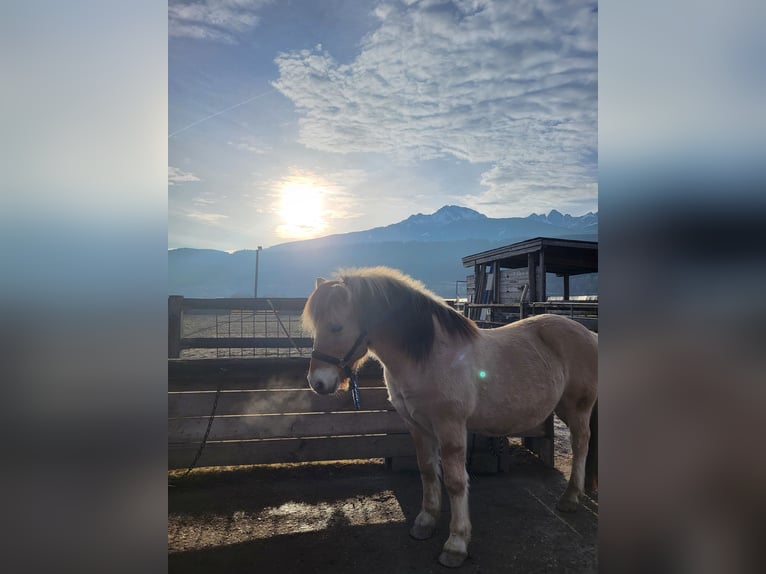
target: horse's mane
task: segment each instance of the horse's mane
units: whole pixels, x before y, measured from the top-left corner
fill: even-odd
[[[453,309],[420,282],[394,269],[383,267],[341,269],[335,277],[350,290],[362,329],[379,331],[387,339],[395,343],[415,361],[424,359],[430,354],[435,339],[434,318],[446,333],[459,339],[470,340],[476,337],[479,331],[475,323]]]

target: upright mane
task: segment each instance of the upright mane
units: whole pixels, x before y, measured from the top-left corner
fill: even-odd
[[[422,283],[394,269],[382,267],[339,270],[337,277],[349,290],[363,329],[380,331],[389,341],[394,342],[415,361],[425,359],[430,353],[435,339],[434,318],[449,335],[465,340],[474,339],[478,334],[478,329],[474,323],[450,307],[440,298],[427,289]]]

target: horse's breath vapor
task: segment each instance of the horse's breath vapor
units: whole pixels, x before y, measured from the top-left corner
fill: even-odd
[[[441,508],[442,493],[439,477],[443,475],[451,506],[450,535],[438,560],[445,566],[460,566],[467,555],[472,532],[468,509],[468,479],[465,467],[467,430],[500,437],[534,428],[555,411],[569,426],[572,438],[573,462],[569,483],[558,504],[559,511],[576,511],[586,485],[592,489],[597,483],[595,431],[598,361],[598,338],[579,323],[557,315],[541,315],[493,330],[483,330],[453,309],[418,282],[396,270],[380,267],[342,271],[334,281],[320,281],[306,304],[304,318],[314,334],[314,349],[308,375],[309,385],[322,395],[336,391],[342,378],[351,377],[346,365],[372,353],[382,363],[390,400],[407,425],[414,441],[423,484],[423,505],[409,533],[418,540],[432,536]]]

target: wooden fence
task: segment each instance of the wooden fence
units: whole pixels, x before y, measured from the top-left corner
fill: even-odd
[[[404,423],[388,401],[380,366],[370,361],[360,372],[360,393],[362,410],[355,411],[348,391],[322,397],[309,389],[306,380],[309,359],[300,358],[169,360],[169,424],[169,469],[187,468],[194,460],[210,423],[209,434],[196,466],[224,466],[351,459],[387,458],[395,467],[415,467],[414,447]],[[495,471],[506,466],[502,444],[503,439],[469,435],[470,457],[473,470]],[[548,466],[553,466],[553,425],[550,419],[536,428],[520,434],[528,447],[539,455]],[[211,424],[211,415],[217,394],[218,400]]]
[[[308,359],[296,358],[249,359],[169,360],[169,468],[185,468],[193,461],[208,425],[218,385],[221,391],[208,439],[196,466],[211,466],[397,457],[414,455],[412,443],[402,420],[390,405],[379,368],[372,364],[361,371],[360,382],[361,410],[355,412],[349,392],[321,397],[310,390],[306,381]]]
[[[487,310],[487,319],[474,319],[480,327],[489,328],[501,326],[518,320],[522,318],[547,313],[552,313],[566,316],[582,324],[594,332],[598,332],[598,303],[589,301],[567,301],[496,303],[467,303],[463,306],[466,310],[466,315],[478,317],[481,310]]]
[[[285,357],[190,359],[177,358],[182,350],[199,347],[266,348],[311,347],[311,339],[297,336],[284,326],[285,337],[183,337],[183,311],[243,309],[247,311],[267,311],[277,314],[300,313],[306,299],[216,299],[210,300],[169,297],[168,415],[169,469],[183,469],[194,463],[198,466],[224,466],[329,460],[387,458],[394,467],[415,467],[414,447],[404,423],[389,402],[380,365],[371,361],[360,372],[361,411],[355,411],[348,391],[322,397],[309,389],[306,379],[309,357]],[[472,470],[494,471],[507,466],[503,444],[507,439],[469,435],[469,456]],[[520,434],[526,446],[538,454],[547,465],[553,466],[553,422],[550,418],[536,428]],[[196,461],[204,439],[204,447]]]

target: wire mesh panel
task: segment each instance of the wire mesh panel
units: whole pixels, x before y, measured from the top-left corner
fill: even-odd
[[[311,339],[302,327],[300,312],[293,304],[287,310],[281,310],[269,300],[265,300],[269,309],[238,308],[232,302],[228,305],[220,300],[210,300],[212,308],[204,308],[204,300],[195,300],[191,308],[185,308],[181,321],[181,358],[297,357],[310,355]]]

